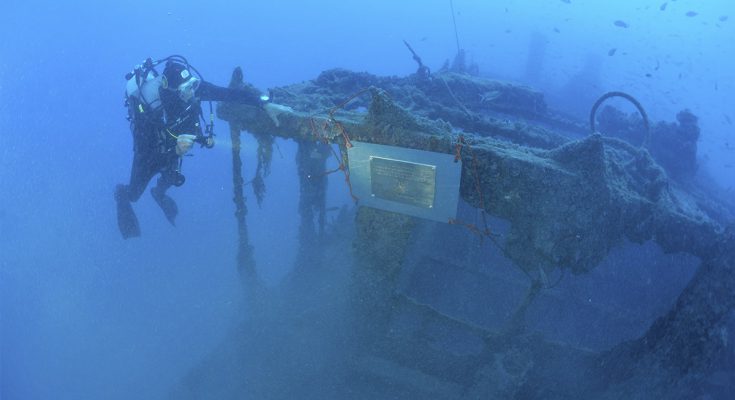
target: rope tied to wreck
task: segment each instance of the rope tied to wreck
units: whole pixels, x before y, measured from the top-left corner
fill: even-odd
[[[487,215],[485,199],[481,187],[475,154],[472,148],[466,140],[464,135],[460,134],[456,140],[454,162],[456,163],[462,160],[462,150],[466,148],[466,150],[469,154],[471,161],[473,178],[474,178],[475,189],[480,200],[481,208],[482,227],[455,219],[449,219],[448,224],[463,226],[471,232],[479,236],[481,241],[486,237],[491,239],[495,244],[499,246],[495,241],[489,228],[487,221]]]
[[[312,136],[318,141],[320,141],[328,146],[334,158],[338,160],[338,166],[331,170],[326,171],[320,176],[326,176],[340,171],[344,174],[345,182],[348,187],[349,193],[352,199],[356,204],[359,199],[354,194],[350,178],[350,173],[347,164],[346,155],[340,156],[329,142],[330,135],[326,132],[332,132],[338,126],[339,133],[343,138],[343,144],[346,149],[352,148],[352,145],[346,130],[340,123],[332,118],[324,119],[322,125],[318,127],[316,119],[312,117],[309,121]]]
[[[487,221],[487,210],[477,165],[477,159],[471,145],[463,134],[457,136],[456,143],[454,147],[454,163],[458,162],[463,159],[462,152],[465,151],[469,154],[470,161],[472,166],[472,173],[476,191],[481,205],[481,212],[482,224],[481,226],[456,219],[449,219],[448,224],[462,226],[480,238],[481,244],[487,237],[495,247],[500,250],[505,257],[512,258],[507,250],[499,241],[500,235],[492,232]],[[534,276],[527,270],[523,268],[519,268],[530,280],[533,286],[538,286],[535,290],[546,289],[551,289],[557,286],[565,276],[563,268],[560,275],[554,283],[550,284],[542,267],[538,266],[539,276]],[[532,299],[536,294],[533,289],[529,295]],[[554,263],[550,259],[548,263]]]
[[[353,146],[348,133],[344,125],[335,118],[335,113],[344,107],[359,96],[369,93],[370,89],[367,88],[359,91],[337,105],[329,109],[326,118],[320,118],[321,124],[318,123],[316,114],[309,117],[309,123],[312,135],[316,140],[322,141],[325,144],[329,145],[329,140],[338,136],[342,137],[345,150],[352,148]],[[335,158],[339,163],[337,167],[324,173],[323,176],[329,175],[341,171],[344,175],[351,199],[356,203],[360,200],[355,196],[351,182],[349,169],[347,166],[347,157],[345,152],[340,156],[330,144],[329,148]]]

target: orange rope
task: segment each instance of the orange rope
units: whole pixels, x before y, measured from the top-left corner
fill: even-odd
[[[470,224],[456,219],[449,219],[448,223],[452,225],[457,225],[465,227],[473,233],[481,237],[481,238],[485,236],[490,236],[490,232],[487,227],[483,230],[482,230],[474,224]]]
[[[486,236],[491,238],[491,232],[488,226],[486,216],[486,209],[484,197],[481,187],[475,154],[471,147],[465,140],[464,135],[459,135],[455,149],[455,163],[462,159],[461,150],[466,147],[470,154],[475,184],[475,188],[480,199],[482,221],[484,229],[481,229],[475,225],[459,221],[455,219],[451,219],[447,221],[451,224],[460,225],[465,227],[482,238]]]
[[[313,136],[328,145],[329,139],[328,131],[338,130],[344,141],[344,146],[348,149],[353,147],[346,130],[342,124],[333,117],[334,113],[340,108],[344,107],[350,101],[367,90],[364,90],[354,95],[344,102],[330,110],[328,118],[324,119],[323,123],[320,128],[312,116],[309,121]],[[328,175],[338,171],[342,171],[345,177],[345,181],[348,187],[350,195],[354,202],[360,200],[355,196],[351,183],[349,170],[346,166],[346,161],[330,145],[330,150],[339,163],[338,168],[328,171],[323,175]]]
[[[455,163],[461,160],[461,151],[463,146],[464,140],[463,135],[460,135],[456,145],[455,148],[455,156],[454,161]]]
[[[347,149],[352,148],[353,146],[351,142],[343,125],[335,120],[335,125],[339,130],[344,140],[344,144]]]

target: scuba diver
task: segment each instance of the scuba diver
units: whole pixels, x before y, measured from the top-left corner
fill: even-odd
[[[276,104],[252,86],[234,89],[217,86],[204,80],[201,75],[184,57],[175,55],[155,61],[149,58],[125,76],[127,80],[125,104],[128,109],[128,117],[133,137],[133,160],[129,184],[118,184],[115,191],[118,225],[124,239],[140,236],[140,227],[131,203],[138,200],[153,177],[160,174],[150,193],[172,226],[178,213],[177,203],[165,193],[172,186],[182,186],[186,179],[181,172],[182,158],[196,142],[207,149],[214,146],[212,101],[225,101],[241,103],[263,108],[278,126],[277,116],[281,113],[292,111],[289,107]],[[209,101],[210,119],[206,123],[201,107],[201,101]],[[156,66],[165,62],[162,75],[157,72]],[[203,132],[202,124],[206,124]]]

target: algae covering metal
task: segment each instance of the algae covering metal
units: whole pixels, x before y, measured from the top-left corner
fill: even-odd
[[[353,192],[358,199],[358,204],[441,222],[447,222],[455,218],[459,196],[461,162],[455,162],[453,155],[359,142],[352,142],[353,146],[348,149],[348,155]]]

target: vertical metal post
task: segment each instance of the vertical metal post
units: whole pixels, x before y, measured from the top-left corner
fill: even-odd
[[[240,155],[241,144],[240,135],[240,130],[230,124],[230,131],[232,146],[233,187],[234,195],[233,200],[235,204],[235,214],[238,226],[238,245],[237,266],[243,279],[249,284],[257,284],[257,276],[253,254],[253,248],[250,244],[246,220],[247,212],[247,207],[243,190],[244,182],[242,172],[242,163]]]

